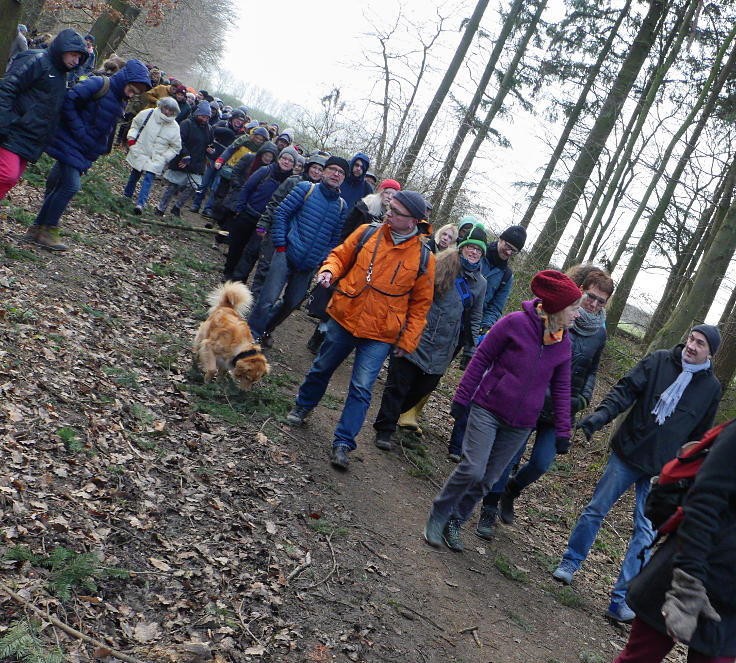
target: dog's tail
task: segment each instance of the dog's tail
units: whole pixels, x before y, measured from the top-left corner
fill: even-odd
[[[208,296],[207,301],[210,305],[209,313],[220,307],[227,307],[234,310],[243,317],[247,314],[251,307],[253,302],[253,298],[249,289],[244,283],[237,281],[228,281],[212,291]]]

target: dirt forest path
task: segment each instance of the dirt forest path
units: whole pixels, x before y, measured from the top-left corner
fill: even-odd
[[[217,284],[222,260],[210,237],[139,224],[111,193],[80,196],[64,221],[71,250],[61,257],[22,242],[22,234],[41,198],[40,191],[24,182],[0,216],[0,582],[21,591],[25,600],[83,631],[148,663],[201,663],[362,661],[368,663],[610,663],[628,633],[602,617],[629,529],[629,499],[615,509],[573,588],[562,589],[550,577],[574,518],[589,495],[602,461],[600,450],[579,445],[520,501],[517,525],[500,528],[493,543],[473,536],[474,521],[464,529],[465,554],[429,548],[420,537],[431,499],[452,466],[445,459],[449,401],[458,373],[454,368],[425,408],[423,452],[381,452],[372,445],[372,421],[381,396],[383,373],[376,384],[373,404],[348,473],[338,473],[328,465],[329,448],[349,376],[350,360],[338,370],[322,402],[303,428],[290,428],[283,419],[313,358],[305,346],[314,324],[299,310],[274,334],[275,346],[268,354],[273,373],[246,394],[224,380],[208,387],[191,367],[190,341],[206,309],[204,297]],[[59,593],[54,577],[37,559],[53,549],[99,555],[105,564],[74,580],[71,593]],[[101,650],[44,625],[40,644],[62,649],[70,662],[113,661]],[[3,594],[0,598],[0,642],[8,626],[22,619],[27,610]],[[117,154],[98,167],[100,180],[119,182],[123,175]],[[109,566],[130,570],[126,579],[106,576]],[[201,225],[203,221],[186,213],[183,220]]]

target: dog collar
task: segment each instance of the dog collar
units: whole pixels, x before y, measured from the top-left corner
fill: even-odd
[[[239,360],[259,354],[259,350],[255,348],[251,348],[251,349],[241,352],[232,358],[231,363],[234,368]]]

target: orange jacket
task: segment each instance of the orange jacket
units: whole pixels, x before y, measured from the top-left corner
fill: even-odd
[[[391,236],[389,226],[385,225],[370,238],[355,257],[355,250],[367,225],[361,225],[329,254],[320,271],[329,271],[335,279],[340,278],[327,310],[331,317],[355,336],[394,344],[409,353],[416,349],[426,322],[426,315],[432,304],[434,288],[435,257],[430,254],[425,273],[419,276],[422,235],[418,235],[395,246]],[[372,260],[373,266],[370,282],[366,278]],[[355,258],[355,263],[347,274],[343,273]]]

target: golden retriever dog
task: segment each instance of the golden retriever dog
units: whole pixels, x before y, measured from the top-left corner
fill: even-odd
[[[192,348],[199,359],[204,375],[205,382],[209,382],[218,372],[227,371],[243,391],[250,389],[252,384],[270,372],[270,367],[261,351],[261,347],[255,343],[249,327],[244,318],[251,306],[253,298],[247,286],[241,282],[229,281],[209,293],[207,301],[211,306],[207,320],[200,325]]]

